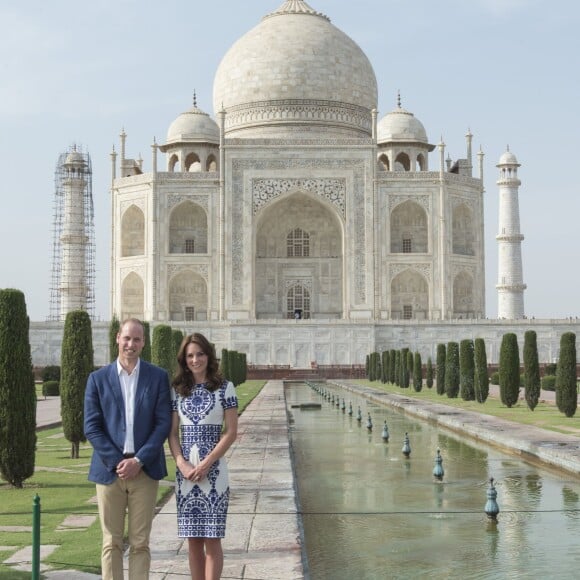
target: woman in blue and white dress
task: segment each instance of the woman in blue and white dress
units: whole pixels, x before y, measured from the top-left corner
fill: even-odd
[[[176,487],[178,536],[188,538],[189,562],[192,580],[219,580],[223,567],[223,554],[221,540],[225,535],[226,521],[229,499],[229,482],[227,466],[223,456],[237,437],[238,402],[233,384],[221,377],[214,346],[201,334],[195,333],[183,339],[177,358],[179,367],[173,382],[172,397],[173,413],[169,444],[171,452],[176,462]]]

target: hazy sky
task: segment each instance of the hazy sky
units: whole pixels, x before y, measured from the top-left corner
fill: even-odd
[[[94,0],[90,2],[62,0],[0,3],[0,154],[2,165],[0,228],[0,288],[15,287],[25,292],[29,316],[34,321],[46,320],[49,309],[55,164],[59,155],[75,142],[89,152],[92,160],[96,242],[96,314],[108,320],[111,146],[119,150],[119,132],[124,128],[127,134],[127,157],[144,156],[144,172],[151,169],[151,145],[154,137],[162,144],[171,121],[191,106],[194,89],[199,107],[213,116],[212,94],[214,74],[223,55],[236,40],[260,22],[261,17],[279,7],[284,0],[163,0]],[[468,129],[474,134],[474,154],[481,147],[485,154],[486,316],[497,317],[497,161],[508,145],[519,161],[521,220],[526,314],[538,318],[556,318],[580,315],[579,295],[580,191],[577,169],[580,128],[580,4],[575,0],[310,0],[309,4],[355,40],[367,54],[375,70],[379,88],[379,118],[395,108],[397,91],[401,91],[402,105],[424,123],[431,144],[444,141],[453,160],[465,156],[465,135]],[[436,150],[430,157],[431,170],[439,166]]]

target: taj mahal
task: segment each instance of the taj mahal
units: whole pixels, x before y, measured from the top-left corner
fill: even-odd
[[[490,362],[497,361],[502,334],[509,331],[521,334],[531,326],[537,333],[541,361],[555,358],[560,336],[572,322],[526,320],[518,199],[520,162],[509,149],[498,159],[495,191],[499,198],[497,248],[484,248],[484,152],[472,150],[473,135],[466,129],[464,157],[451,160],[442,139],[433,143],[419,118],[404,108],[403,97],[394,95],[392,111],[378,114],[379,91],[390,93],[392,88],[378,87],[372,64],[358,45],[326,16],[301,0],[286,0],[231,46],[216,70],[213,88],[213,116],[199,108],[196,101],[169,124],[165,141],[152,143],[150,162],[129,157],[130,135],[122,131],[118,148],[111,153],[111,263],[110,314],[122,319],[130,316],[184,330],[204,332],[219,348],[231,348],[247,353],[248,363],[306,368],[312,365],[362,365],[367,353],[406,346],[433,358],[437,342],[484,337]],[[60,349],[56,336],[63,323],[32,323],[33,361],[57,365]],[[492,318],[485,312],[485,252],[498,251],[498,314]],[[107,323],[94,323],[95,363],[107,363]]]

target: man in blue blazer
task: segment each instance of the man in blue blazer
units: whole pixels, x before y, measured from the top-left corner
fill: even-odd
[[[122,323],[116,339],[118,346],[118,360],[90,374],[86,387],[84,411],[84,432],[94,449],[88,479],[96,483],[99,512],[103,537],[102,552],[102,580],[123,580],[123,541],[126,513],[129,521],[129,580],[145,580],[149,577],[150,559],[149,540],[157,497],[159,481],[167,475],[167,471],[163,446],[171,427],[171,411],[169,378],[166,371],[139,358],[144,345],[144,327],[138,319],[128,319]]]

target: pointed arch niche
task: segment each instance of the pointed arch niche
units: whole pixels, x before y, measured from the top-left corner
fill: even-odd
[[[454,317],[459,318],[471,318],[475,317],[475,311],[473,291],[474,283],[472,276],[465,272],[460,272],[455,278],[453,282],[453,305]]]
[[[396,276],[391,283],[391,319],[429,319],[429,285],[424,276],[414,269],[409,268]]]
[[[142,278],[134,272],[130,272],[125,278],[122,283],[121,292],[121,321],[130,318],[144,319],[144,284]]]
[[[391,214],[391,253],[424,253],[428,252],[428,220],[426,211],[422,206],[415,202],[410,200],[397,205],[393,210]]]
[[[455,208],[453,212],[452,228],[453,254],[473,256],[475,254],[474,247],[474,226],[472,212],[467,205],[462,203]]]
[[[123,214],[121,220],[121,257],[128,257],[141,255],[145,255],[145,221],[143,211],[135,205],[131,205]]]
[[[169,231],[169,253],[204,254],[208,252],[208,222],[206,213],[202,207],[190,201],[185,201],[178,205],[171,211]]]
[[[169,281],[169,312],[171,321],[184,321],[207,320],[208,298],[207,284],[205,280],[201,275],[188,270],[177,274]]]
[[[307,296],[310,311],[309,316],[313,318],[343,318],[343,230],[342,221],[333,207],[310,194],[295,192],[280,198],[265,207],[258,215],[255,233],[255,299],[256,319],[280,319],[289,317],[289,303],[298,297],[297,291],[303,299]]]

